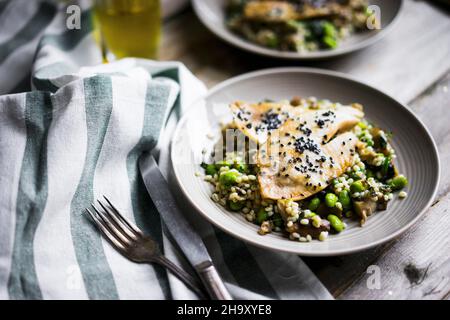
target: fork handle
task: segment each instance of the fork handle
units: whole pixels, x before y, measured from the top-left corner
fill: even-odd
[[[202,284],[187,272],[180,268],[170,260],[163,255],[157,257],[152,261],[166,268],[181,281],[194,292],[198,295],[200,299],[206,299],[206,295],[202,289]]]
[[[232,300],[232,298],[226,287],[214,266],[211,261],[205,261],[196,266],[197,273],[198,273],[209,295],[212,300]]]

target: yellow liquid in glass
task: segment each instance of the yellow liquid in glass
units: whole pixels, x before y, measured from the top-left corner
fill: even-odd
[[[108,50],[117,58],[130,57],[137,57],[157,59],[161,28],[160,5],[159,0],[96,0],[94,7],[94,24]]]

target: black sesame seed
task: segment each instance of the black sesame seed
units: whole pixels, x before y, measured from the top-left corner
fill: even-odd
[[[312,139],[303,137],[300,137],[295,140],[294,144],[296,151],[300,153],[304,153],[304,151],[310,151],[316,154],[320,154],[320,150],[318,146]]]

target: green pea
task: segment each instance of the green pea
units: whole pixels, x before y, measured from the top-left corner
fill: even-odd
[[[328,215],[327,219],[330,223],[331,227],[337,232],[340,232],[344,230],[345,229],[345,225],[344,224],[337,216],[333,215]]]
[[[370,147],[374,146],[374,141],[371,139],[367,139],[366,143],[368,147],[369,146]]]
[[[350,189],[352,193],[361,192],[365,190],[365,188],[362,182],[363,181],[356,181],[351,184]]]
[[[399,176],[394,177],[390,183],[391,184],[389,184],[392,190],[400,190],[404,188],[408,183],[408,181],[406,177],[402,175],[397,175]]]
[[[335,207],[337,200],[338,202],[338,198],[335,194],[331,193],[327,193],[325,197],[325,203],[329,208]]]
[[[279,213],[275,213],[272,218],[273,223],[275,227],[282,228],[284,224],[284,222],[280,214]]]
[[[226,187],[230,187],[235,184],[237,183],[237,179],[239,175],[240,174],[236,171],[229,171],[221,174],[219,178],[219,182]]]
[[[239,211],[243,208],[245,203],[241,201],[236,202],[232,201],[229,201],[228,204],[229,208],[233,211]]]
[[[256,216],[256,220],[255,220],[257,224],[261,225],[264,221],[268,219],[268,215],[267,210],[266,212],[264,208],[262,208],[257,212]]]
[[[317,197],[314,198],[309,202],[308,209],[312,211],[316,211],[318,208],[320,204],[320,199]]]
[[[351,199],[349,194],[347,190],[344,190],[339,193],[339,202],[342,203],[343,208],[346,209],[350,208],[351,206]]]
[[[213,164],[207,164],[205,170],[206,174],[209,175],[213,176],[213,175],[217,173],[217,170],[215,165]]]

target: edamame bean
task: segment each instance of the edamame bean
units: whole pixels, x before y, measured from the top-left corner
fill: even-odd
[[[229,171],[222,173],[219,178],[219,182],[226,187],[230,187],[234,184],[236,184],[239,173],[236,171]]]
[[[356,181],[351,184],[350,189],[352,193],[361,192],[365,190],[365,188],[362,182],[363,181]]]
[[[343,208],[346,209],[350,208],[351,204],[351,199],[349,194],[347,190],[344,190],[339,193],[339,202],[342,203]]]
[[[217,173],[217,170],[215,165],[213,164],[207,164],[205,170],[206,174],[209,175],[213,176],[213,175]]]
[[[323,25],[323,31],[326,36],[335,37],[337,32],[336,28],[332,23],[328,22],[324,22]]]
[[[263,208],[262,208],[257,212],[256,216],[256,220],[255,220],[257,224],[261,225],[264,221],[268,219],[268,215],[267,211]]]
[[[337,216],[333,215],[328,215],[327,219],[330,223],[331,227],[337,232],[340,232],[344,230],[345,229],[345,225],[344,224]]]
[[[318,197],[314,197],[316,198],[313,198],[310,202],[308,206],[308,209],[312,211],[316,211],[320,204],[320,199]]]
[[[406,177],[402,175],[397,175],[399,176],[394,177],[390,183],[391,184],[389,184],[392,190],[400,190],[404,188],[408,183],[408,181]]]
[[[331,193],[327,193],[325,197],[325,203],[329,208],[335,207],[337,200],[338,202],[338,198],[335,194]]]
[[[323,39],[323,42],[327,47],[332,49],[337,47],[337,42],[335,38],[329,36],[325,36]]]

